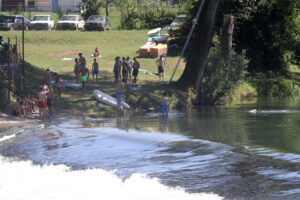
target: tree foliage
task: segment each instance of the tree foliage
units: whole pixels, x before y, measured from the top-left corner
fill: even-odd
[[[118,3],[120,9],[121,15],[121,20],[120,18],[121,25],[121,29],[135,29],[137,28],[138,16],[137,8],[137,4],[136,0],[119,0]]]
[[[82,6],[84,7],[85,11],[82,15],[85,20],[88,19],[89,16],[94,15],[99,15],[100,13],[100,9],[104,4],[104,0],[82,0]]]
[[[299,43],[296,39],[300,32],[300,28],[296,23],[296,19],[299,15],[300,1],[296,0],[273,0],[269,1],[261,0],[225,0],[220,4],[219,17],[225,13],[230,13],[238,17],[234,37],[234,42],[236,45],[236,50],[241,52],[243,48],[247,50],[247,56],[250,60],[248,68],[248,71],[252,73],[272,71],[280,74],[288,69],[288,66],[291,61],[290,59],[295,59],[297,54],[297,50]],[[219,21],[217,28],[218,29],[221,23]]]

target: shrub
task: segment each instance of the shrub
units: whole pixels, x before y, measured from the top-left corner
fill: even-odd
[[[137,27],[138,17],[137,8],[136,10],[137,5],[136,1],[130,0],[122,0],[121,2],[120,0],[120,5],[121,17],[120,21],[121,25],[121,29],[136,29]]]
[[[159,27],[163,27],[172,23],[172,22],[176,16],[182,13],[182,10],[178,9],[167,9],[166,6],[151,5],[148,3],[149,4],[144,4],[144,6],[140,7],[139,12],[139,14],[140,28],[145,29],[145,28],[150,29],[156,28]]]
[[[245,52],[242,52],[242,54],[239,54],[234,51],[231,52],[231,56],[229,60],[224,60],[221,56],[219,51],[219,47],[211,49],[210,57],[206,68],[203,77],[201,84],[201,103],[204,104],[211,104],[211,105],[215,104],[223,97],[227,95],[232,92],[234,88],[237,83],[243,81],[248,63],[248,60],[246,59]]]

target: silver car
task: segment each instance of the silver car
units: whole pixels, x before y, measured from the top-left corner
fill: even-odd
[[[85,22],[84,21],[81,16],[77,15],[65,15],[58,21],[57,26],[57,30],[62,30],[69,29],[73,30],[84,29]]]

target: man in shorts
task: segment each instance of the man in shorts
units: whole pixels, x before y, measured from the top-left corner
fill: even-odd
[[[121,80],[123,81],[118,82],[115,87],[116,87],[117,92],[116,94],[117,104],[117,108],[118,110],[122,110],[122,105],[121,107],[123,93],[124,91],[125,85],[124,81],[125,83],[125,80]]]
[[[45,84],[49,87],[51,83],[51,73],[49,69],[50,68],[47,68],[44,74],[44,80]]]
[[[97,81],[99,70],[99,65],[96,59],[95,58],[92,66],[92,76],[94,81],[94,76],[96,76],[96,81]]]
[[[166,62],[165,58],[163,58],[162,54],[160,57],[156,62],[156,64],[158,68],[159,80],[162,80],[164,83],[164,69]]]
[[[86,83],[89,77],[89,71],[84,65],[83,68],[80,69],[80,74],[81,74],[80,78],[82,83],[82,92],[86,91],[85,90]]]
[[[81,66],[78,60],[78,58],[75,58],[74,72],[76,77],[77,83],[79,83],[80,74],[80,70]]]
[[[85,57],[82,56],[82,53],[77,54],[79,55],[79,60],[80,68],[82,68],[86,66],[86,61]]]

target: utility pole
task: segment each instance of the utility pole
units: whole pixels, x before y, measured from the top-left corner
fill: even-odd
[[[24,49],[25,49],[24,46],[24,30],[25,32],[24,28],[25,30],[24,18],[23,16],[22,21],[22,60],[23,58],[22,63],[22,73],[24,77],[25,73],[25,61],[24,54],[25,56]]]

